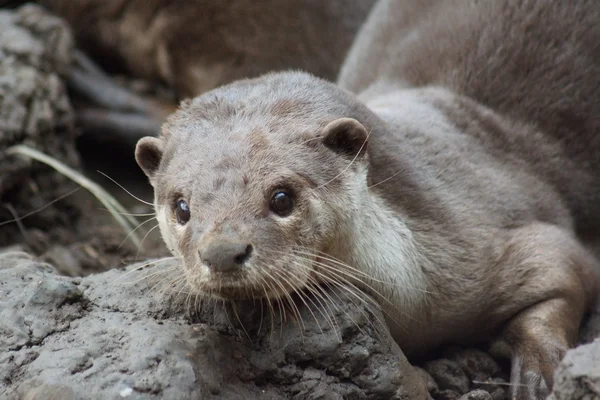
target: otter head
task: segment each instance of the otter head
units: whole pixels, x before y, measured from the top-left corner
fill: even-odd
[[[156,212],[162,235],[170,251],[181,258],[189,289],[195,293],[217,298],[278,297],[314,284],[328,271],[320,271],[321,259],[333,247],[339,248],[344,223],[352,218],[352,210],[357,208],[356,192],[366,190],[367,130],[358,120],[349,117],[349,107],[338,99],[347,96],[330,84],[305,74],[287,73],[270,75],[254,80],[240,81],[205,94],[183,104],[165,123],[161,137],[145,137],[138,142],[135,154],[136,160],[154,187]]]

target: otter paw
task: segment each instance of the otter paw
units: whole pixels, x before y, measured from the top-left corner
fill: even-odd
[[[535,344],[530,342],[514,353],[512,358],[510,396],[510,400],[532,400],[545,399],[549,394],[553,385],[553,375],[556,367],[562,359],[568,348],[566,345],[554,341],[538,339]]]

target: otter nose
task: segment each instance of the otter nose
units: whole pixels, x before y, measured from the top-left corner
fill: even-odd
[[[200,251],[200,257],[209,267],[213,272],[231,272],[241,268],[251,255],[253,249],[250,244],[242,243],[211,243],[210,245]]]

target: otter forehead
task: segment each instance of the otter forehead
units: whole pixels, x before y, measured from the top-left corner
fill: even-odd
[[[267,195],[270,189],[284,185],[294,187],[315,187],[333,178],[336,173],[335,167],[338,160],[325,149],[316,145],[315,139],[319,133],[318,129],[311,129],[289,137],[281,132],[264,127],[237,125],[221,126],[217,123],[204,124],[204,129],[210,129],[211,134],[197,133],[204,138],[199,140],[192,135],[188,136],[186,144],[172,136],[167,140],[166,155],[161,170],[163,178],[157,188],[157,195],[160,203],[168,202],[168,197],[184,196],[193,199],[205,208],[211,205],[254,204],[261,204],[260,198]],[[329,163],[333,168],[322,168],[330,157]]]
[[[348,96],[333,84],[305,73],[289,72],[288,73],[268,74],[258,78],[238,81],[203,94],[191,100],[182,102],[180,109],[168,119],[162,131],[167,136],[175,132],[181,137],[197,133],[203,130],[204,135],[210,135],[214,132],[207,128],[216,126],[228,131],[235,131],[236,126],[240,125],[249,128],[257,127],[275,130],[283,126],[290,128],[292,124],[302,126],[321,126],[347,112],[348,108],[343,100]],[[294,136],[294,132],[278,132],[279,135]]]

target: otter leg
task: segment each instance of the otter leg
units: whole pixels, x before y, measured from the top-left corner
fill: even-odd
[[[580,325],[585,312],[597,290],[597,261],[577,241],[573,236],[558,227],[542,224],[516,229],[502,247],[502,255],[496,265],[504,282],[512,282],[509,286],[498,283],[503,289],[501,306],[496,312],[512,315],[502,328],[499,338],[492,346],[493,352],[512,358],[510,399],[544,399],[552,388],[554,370],[563,357],[567,349],[576,344]]]

